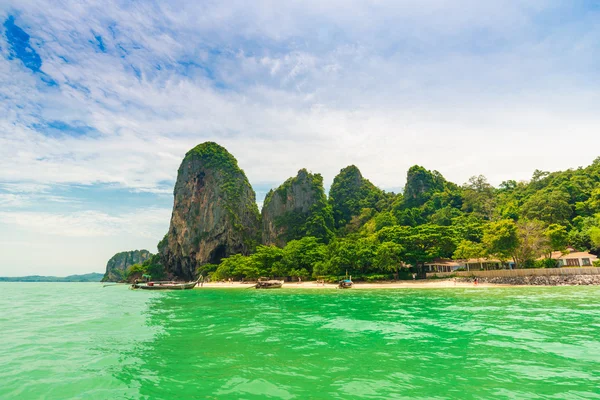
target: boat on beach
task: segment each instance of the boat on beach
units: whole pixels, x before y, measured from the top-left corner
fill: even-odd
[[[283,284],[283,281],[277,280],[260,280],[256,283],[255,288],[258,289],[266,289],[281,288]]]
[[[343,289],[351,288],[353,284],[352,280],[350,279],[339,280],[338,288]]]
[[[200,279],[190,282],[183,282],[185,283],[170,281],[161,281],[141,283],[135,283],[131,285],[131,289],[156,290],[184,290],[193,289],[198,283],[201,280]]]

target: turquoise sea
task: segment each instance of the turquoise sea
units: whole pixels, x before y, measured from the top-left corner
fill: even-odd
[[[92,283],[1,283],[0,288],[0,399],[487,399],[600,399],[600,287],[550,287],[351,290],[273,290],[207,289],[161,293],[128,290],[127,286],[105,287]]]

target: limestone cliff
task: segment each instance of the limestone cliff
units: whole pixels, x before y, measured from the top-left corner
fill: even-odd
[[[108,261],[105,274],[101,281],[115,282],[122,281],[125,277],[125,273],[127,268],[132,265],[142,263],[148,259],[153,255],[147,250],[137,250],[133,251],[129,251],[117,253]]]
[[[336,228],[344,227],[354,216],[358,216],[363,208],[375,208],[377,203],[384,197],[383,191],[379,189],[367,179],[363,177],[359,169],[354,164],[342,169],[334,179],[329,194],[329,201],[332,207]]]
[[[214,142],[206,142],[195,147],[187,153],[179,169],[174,191],[174,205],[168,234],[159,245],[159,249],[162,261],[168,273],[176,277],[188,279],[194,278],[197,266],[208,263],[219,263],[221,259],[233,254],[247,254],[252,251],[258,240],[260,230],[259,215],[254,192],[245,174],[238,166],[236,159],[224,148]]]
[[[271,190],[267,195],[264,202],[262,212],[262,242],[266,245],[276,245],[282,247],[289,241],[307,236],[314,236],[326,242],[332,237],[333,218],[330,207],[327,202],[323,187],[323,180],[320,174],[309,174],[305,168],[298,172],[297,176],[289,179],[275,190]]]

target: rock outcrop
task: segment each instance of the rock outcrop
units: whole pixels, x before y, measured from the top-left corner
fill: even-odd
[[[336,228],[340,228],[346,225],[354,216],[358,216],[363,208],[375,208],[377,202],[384,197],[383,192],[374,185],[367,179],[363,177],[359,169],[354,164],[342,169],[334,179],[329,194],[329,201],[332,207],[333,214]]]
[[[416,165],[410,168],[407,173],[407,179],[404,191],[404,208],[420,207],[431,198],[434,193],[443,191],[447,180],[437,171],[430,171],[420,166]]]
[[[298,172],[297,176],[289,179],[276,189],[271,191],[266,195],[262,211],[262,244],[283,247],[287,242],[307,236],[313,236],[327,242],[332,238],[333,219],[331,208],[327,202],[323,187],[323,180],[321,174],[311,174],[305,168]]]
[[[101,281],[106,282],[116,282],[124,280],[126,276],[125,275],[127,268],[132,265],[142,263],[148,259],[153,255],[147,250],[136,250],[134,251],[129,251],[117,253],[108,261],[105,274]]]
[[[168,273],[176,277],[187,279],[195,278],[197,266],[208,263],[219,263],[221,259],[233,254],[248,254],[255,247],[260,235],[259,215],[254,192],[245,174],[238,166],[236,159],[224,148],[214,142],[206,142],[195,147],[187,153],[179,168],[174,193],[174,205],[168,234],[159,245],[162,262]]]
[[[527,276],[505,277],[479,277],[478,280],[481,283],[512,285],[517,285],[521,286],[525,285],[538,286],[559,286],[600,285],[600,275],[551,275],[549,276]],[[467,282],[472,282],[474,278],[457,278],[458,281]]]

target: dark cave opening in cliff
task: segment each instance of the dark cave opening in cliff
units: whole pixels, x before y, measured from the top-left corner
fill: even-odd
[[[218,245],[212,252],[210,256],[210,261],[208,261],[212,264],[219,264],[223,258],[225,258],[227,253],[227,249],[226,245]]]

